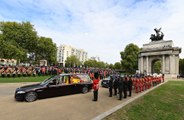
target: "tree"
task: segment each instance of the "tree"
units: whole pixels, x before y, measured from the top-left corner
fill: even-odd
[[[153,66],[153,71],[156,73],[160,73],[161,71],[161,61],[159,60],[155,62]]]
[[[33,27],[34,26],[29,23],[31,22],[24,22],[20,23],[14,22],[1,22],[0,24],[1,30],[3,34],[3,39],[8,42],[9,42],[19,48],[20,47],[28,51],[29,52],[35,52],[33,51],[37,48],[35,47],[37,44],[37,33]]]
[[[49,64],[54,63],[56,63],[56,50],[57,52],[56,44],[52,42],[52,39],[50,38],[42,37],[41,36],[38,40],[36,51],[36,54],[35,55],[37,60],[39,60],[43,59],[47,60]]]
[[[107,68],[108,66],[108,64],[103,62],[104,61],[99,61],[99,62],[95,60],[90,59],[86,61],[85,60],[84,65],[85,67],[89,67],[100,68]]]
[[[101,68],[105,68],[106,66],[106,65],[103,61],[99,61],[98,63],[97,61],[97,66],[95,67]]]
[[[21,57],[25,55],[25,50],[20,48],[19,49],[15,46],[10,43],[3,40],[3,37],[0,33],[0,49],[1,47],[0,54],[0,58],[5,58],[10,59],[14,58],[15,59],[19,59],[19,57]]]
[[[0,49],[1,47],[0,54],[0,58],[4,58],[4,49],[5,49],[4,45],[5,43],[2,38],[3,37],[1,33],[0,36]]]
[[[3,43],[3,50],[5,54],[3,54],[3,58],[12,58],[19,59],[23,61],[26,61],[27,59],[27,57],[26,57],[28,53],[32,53],[35,52],[37,44],[37,32],[34,30],[33,25],[30,24],[30,22],[24,22],[20,23],[14,22],[0,22],[0,30],[2,34],[1,38]]]
[[[122,67],[120,62],[116,62],[114,65],[114,69],[120,70],[121,68]]]
[[[140,50],[138,46],[132,43],[130,44],[129,44],[125,47],[124,51],[120,52],[121,57],[122,61],[121,59],[122,68],[128,73],[135,73],[135,72],[138,68],[138,55]]]
[[[82,64],[79,60],[75,55],[73,55],[69,57],[68,56],[65,62],[65,66],[68,67],[74,67],[82,65]]]
[[[57,50],[55,42],[54,44],[51,38],[42,37],[38,37],[36,30],[35,30],[33,25],[29,22],[24,22],[20,23],[14,22],[0,22],[0,48],[1,46],[0,56],[1,58],[12,59],[12,58],[21,60],[21,62],[30,62],[30,60],[27,56],[27,55],[31,55],[31,58],[36,58],[38,64],[40,59],[45,59],[47,60],[49,64],[54,63],[56,63],[56,52]]]
[[[110,69],[114,69],[114,65],[112,64],[110,64],[109,67]]]
[[[90,59],[84,62],[84,66],[89,67],[97,67],[98,65],[97,66],[97,61],[95,60]]]

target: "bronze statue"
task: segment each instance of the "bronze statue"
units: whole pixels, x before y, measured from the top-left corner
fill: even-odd
[[[154,31],[156,32],[156,36],[155,34],[151,34],[150,40],[151,39],[153,41],[158,41],[163,40],[164,35],[162,31],[161,33],[161,28],[157,29],[159,28],[155,28]]]

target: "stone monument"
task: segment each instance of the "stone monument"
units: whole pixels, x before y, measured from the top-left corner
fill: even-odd
[[[172,40],[163,40],[164,35],[161,31],[161,27],[160,29],[155,28],[156,36],[155,34],[151,34],[151,38],[150,36],[151,42],[147,44],[143,44],[143,46],[139,54],[138,59],[138,66],[141,73],[153,74],[153,66],[156,60],[157,61],[161,61],[161,70],[160,72],[165,75],[165,78],[176,78],[179,73],[179,55],[181,52],[181,48],[177,47],[174,47],[173,42]]]

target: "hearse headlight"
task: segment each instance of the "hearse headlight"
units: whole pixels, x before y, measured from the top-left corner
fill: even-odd
[[[26,92],[24,91],[18,91],[17,94],[24,94]]]

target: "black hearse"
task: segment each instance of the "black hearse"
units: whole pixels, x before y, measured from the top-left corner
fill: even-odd
[[[44,98],[53,97],[59,96],[72,94],[79,93],[86,93],[92,89],[92,81],[87,74],[62,74],[54,76],[53,76],[49,78],[38,84],[29,85],[21,87],[16,89],[15,94],[15,99],[19,101],[24,101],[31,102],[37,100],[35,99],[40,99]]]

